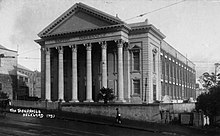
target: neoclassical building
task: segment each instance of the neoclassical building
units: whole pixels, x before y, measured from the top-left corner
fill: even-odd
[[[97,95],[102,87],[112,88],[116,96],[116,102],[138,102],[151,103],[157,100],[161,101],[166,94],[174,100],[189,98],[193,96],[195,75],[195,65],[164,41],[165,35],[159,31],[156,27],[146,21],[132,24],[127,24],[118,18],[110,15],[86,5],[82,3],[77,3],[69,9],[38,34],[41,39],[35,40],[41,47],[41,69],[42,75],[41,79],[42,89],[42,99],[46,99],[52,101],[62,100],[72,102],[93,102],[97,101]],[[182,79],[184,73],[188,75],[187,78]],[[185,72],[179,72],[179,70]]]

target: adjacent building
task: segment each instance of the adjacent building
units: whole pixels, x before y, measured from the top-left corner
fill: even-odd
[[[114,92],[117,97],[115,102],[148,103],[152,103],[158,101],[162,101],[165,96],[171,97],[172,102],[180,102],[191,97],[195,98],[195,65],[187,58],[164,41],[165,35],[161,32],[153,25],[148,23],[148,21],[135,23],[131,24],[127,24],[118,18],[110,15],[81,3],[77,3],[69,9],[38,34],[41,39],[35,40],[41,47],[41,94],[42,99],[46,99],[49,101],[56,101],[61,100],[73,102],[92,102],[97,101],[97,95],[101,87],[113,88]]]
[[[7,94],[9,97],[9,99],[14,99],[16,98],[17,82],[17,71],[16,73],[17,65],[17,51],[12,50],[8,49],[1,45],[0,46],[0,91],[3,92],[7,93]]]
[[[33,71],[19,64],[18,63],[17,70],[18,87],[17,92],[17,99],[20,100],[24,100],[29,98],[30,97],[36,97],[40,98],[41,96],[41,90],[40,77],[40,72],[36,71]]]
[[[33,97],[36,97],[41,98],[41,72],[40,72],[36,70],[35,69],[34,74],[33,89]]]

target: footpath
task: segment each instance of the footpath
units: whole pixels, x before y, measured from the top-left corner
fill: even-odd
[[[190,126],[186,126],[169,124],[153,123],[151,122],[137,121],[125,119],[124,120],[122,115],[122,123],[120,124],[116,123],[115,118],[111,117],[107,117],[94,115],[82,114],[73,113],[63,112],[59,112],[57,116],[58,119],[69,120],[73,121],[77,121],[89,123],[93,123],[101,125],[107,125],[117,127],[133,129],[144,131],[154,132],[157,133],[161,133],[165,135],[192,136],[220,136],[220,129],[218,128],[198,128]]]

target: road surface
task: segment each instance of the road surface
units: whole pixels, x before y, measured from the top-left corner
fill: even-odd
[[[141,130],[125,128],[121,127],[106,125],[97,124],[93,123],[89,123],[77,121],[72,121],[57,119],[50,119],[44,118],[42,119],[34,117],[24,117],[20,114],[7,113],[5,117],[0,116],[0,136],[158,136],[162,135],[164,136],[166,134],[150,132]]]

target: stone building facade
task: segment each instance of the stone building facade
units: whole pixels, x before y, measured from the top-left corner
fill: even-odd
[[[7,93],[7,94],[9,97],[9,99],[15,99],[16,95],[17,87],[17,74],[16,70],[17,64],[17,51],[12,50],[8,49],[1,45],[0,46],[0,91]]]
[[[73,102],[92,102],[97,101],[97,96],[100,88],[105,87],[113,88],[116,98],[116,102],[127,102],[150,103],[162,100],[163,96],[168,95],[174,100],[179,99],[184,99],[193,96],[194,87],[195,65],[164,41],[165,35],[159,31],[156,27],[146,21],[132,24],[127,24],[116,17],[110,15],[81,3],[77,3],[69,9],[38,34],[41,39],[35,40],[41,47],[41,66],[42,76],[41,78],[42,98],[51,101],[63,100]],[[174,75],[174,70],[183,72],[178,77]],[[185,74],[188,74],[185,79]],[[180,91],[180,86],[182,87]]]

